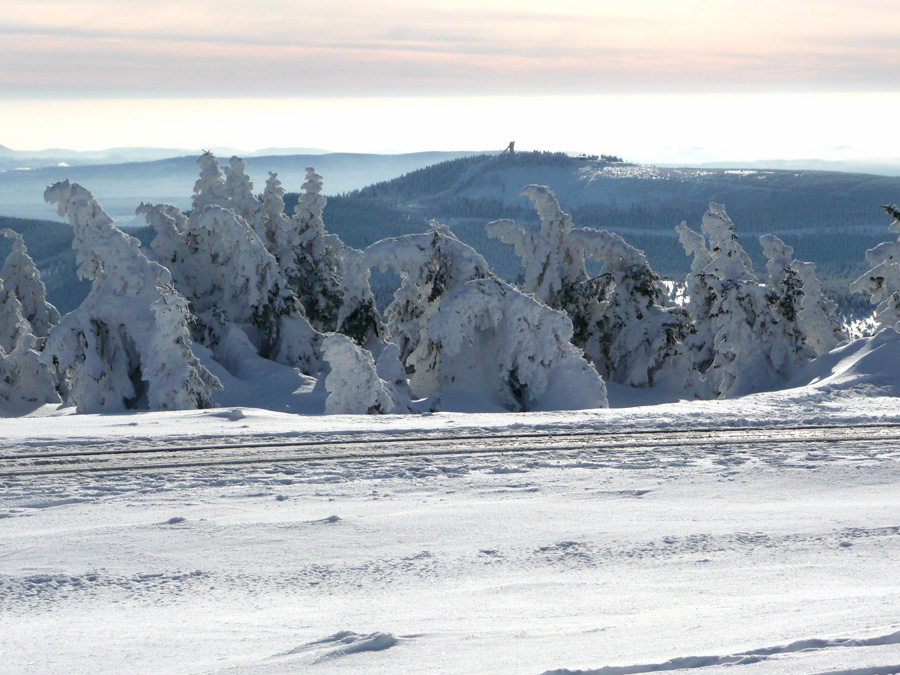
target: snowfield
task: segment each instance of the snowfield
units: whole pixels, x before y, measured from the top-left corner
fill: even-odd
[[[28,417],[3,420],[0,513],[0,641],[5,673],[306,673],[594,673],[608,675],[664,671],[741,674],[900,673],[900,406],[883,367],[891,364],[897,339],[888,334],[852,344],[807,375],[814,385],[736,399],[574,412],[310,417],[246,408],[102,415],[66,415],[47,407]],[[200,445],[223,448],[153,454],[133,452]],[[54,453],[122,452],[126,455],[51,457]],[[182,468],[133,469],[157,459]],[[224,464],[236,456],[251,463]]]

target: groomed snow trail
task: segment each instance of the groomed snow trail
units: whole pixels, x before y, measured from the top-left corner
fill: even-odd
[[[615,675],[664,671],[738,675],[874,675],[900,672],[900,446],[895,419],[858,420],[856,428],[827,421],[774,426],[752,418],[739,429],[701,423],[672,432],[649,423],[591,428],[546,425],[499,429],[349,430],[344,420],[293,439],[279,434],[191,438],[135,430],[137,438],[4,442],[0,487],[0,645],[4,672],[307,673],[487,672]]]
[[[884,446],[881,452],[892,452],[900,440],[900,425],[888,423],[852,426],[820,425],[684,430],[637,430],[621,433],[597,431],[549,431],[522,433],[438,434],[391,437],[378,436],[350,439],[320,438],[316,440],[182,445],[101,449],[96,443],[89,449],[66,451],[23,451],[0,454],[0,478],[81,473],[140,471],[289,463],[294,464],[322,461],[443,457],[457,455],[488,455],[586,451],[603,455],[615,451],[620,457],[624,451],[642,452],[666,448],[682,452],[693,449],[716,453],[737,451],[741,446],[763,447],[795,444],[805,446],[812,442],[822,445],[866,442]]]

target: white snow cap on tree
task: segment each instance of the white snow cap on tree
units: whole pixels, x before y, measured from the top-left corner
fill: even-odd
[[[59,322],[60,315],[57,309],[47,301],[46,290],[34,261],[28,254],[23,237],[9,229],[0,230],[0,234],[13,240],[13,248],[0,270],[0,279],[8,290],[17,297],[22,306],[23,316],[28,320],[33,334],[39,337],[45,337],[51,328]]]
[[[524,290],[534,295],[549,306],[560,308],[563,302],[560,296],[566,294],[570,287],[588,278],[586,270],[584,253],[568,236],[573,227],[571,216],[563,212],[551,190],[547,186],[529,185],[521,189],[521,194],[531,199],[541,220],[541,228],[539,234],[510,220],[498,220],[486,225],[489,236],[513,245],[525,268]]]
[[[895,327],[900,321],[900,239],[896,242],[884,242],[866,252],[866,259],[873,267],[851,284],[850,291],[868,294],[872,303],[876,305],[875,317],[878,328]],[[891,204],[885,209],[893,215],[894,219],[888,230],[893,233],[900,233],[900,218],[895,207]]]
[[[325,414],[374,414],[391,412],[395,405],[387,384],[379,378],[373,357],[368,351],[359,347],[349,337],[339,334],[330,334],[323,342],[324,359],[329,363],[331,370],[325,380],[325,386],[329,394],[325,403]]]
[[[185,240],[185,233],[187,229],[188,219],[177,207],[166,204],[152,204],[141,202],[136,210],[136,215],[144,215],[147,222],[156,232],[156,236],[150,246],[158,262],[167,267],[178,263],[180,256],[184,255],[187,244]]]
[[[0,278],[0,399],[14,403],[46,403],[59,402],[56,385],[56,377],[53,368],[40,362],[40,339],[34,335],[30,324],[24,315],[22,305],[13,291]]]
[[[804,294],[801,302],[800,319],[805,331],[808,344],[818,356],[829,352],[848,337],[837,315],[837,303],[824,295],[815,271],[815,263],[794,260],[794,266],[803,285]]]
[[[25,317],[23,307],[16,294],[0,278],[0,351],[9,353],[13,351],[21,337],[31,333],[31,325]]]
[[[705,237],[687,226],[685,221],[675,227],[679,235],[679,240],[686,254],[692,256],[691,269],[686,282],[688,300],[686,307],[694,325],[694,333],[686,339],[686,345],[692,356],[697,370],[703,374],[712,363],[714,338],[713,327],[710,315],[712,307],[716,300],[716,292],[704,270],[712,261],[712,256],[707,247]]]
[[[57,367],[63,380],[67,403],[84,412],[142,407],[169,409],[210,407],[212,390],[221,386],[217,379],[203,367],[191,350],[186,302],[173,287],[168,270],[144,257],[138,241],[118,229],[89,192],[79,185],[65,181],[49,187],[45,193],[45,201],[58,204],[60,215],[69,217],[78,247],[79,275],[92,281],[91,291],[80,307],[67,315],[50,332],[41,360]]]
[[[712,259],[704,271],[713,274],[720,280],[749,281],[756,281],[750,258],[739,242],[734,230],[734,224],[726,212],[724,205],[710,202],[709,209],[704,215],[702,220],[701,229],[709,238],[709,251]]]

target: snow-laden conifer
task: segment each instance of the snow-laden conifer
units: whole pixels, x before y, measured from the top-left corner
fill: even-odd
[[[398,355],[410,376],[412,391],[418,398],[451,389],[468,391],[511,410],[537,409],[551,400],[561,408],[598,407],[606,404],[603,380],[570,342],[572,327],[567,316],[520,292],[493,275],[481,255],[455,237],[445,226],[433,222],[429,232],[378,241],[364,252],[363,266],[395,270],[402,281],[385,313],[387,337],[397,345]]]
[[[157,261],[171,270],[173,265],[179,267],[179,261],[184,255],[188,244],[185,239],[187,228],[188,219],[176,206],[165,204],[152,204],[141,202],[136,210],[136,215],[143,215],[150,226],[154,229],[156,236],[151,242],[150,247]]]
[[[325,414],[374,414],[391,412],[396,407],[388,386],[377,374],[376,365],[370,352],[360,347],[347,336],[340,334],[331,334],[323,340],[323,354],[331,369],[325,380],[325,386],[329,394],[325,403]]]
[[[773,352],[772,361],[781,372],[788,373],[800,365],[814,358],[816,354],[808,343],[805,326],[801,319],[802,302],[805,295],[802,279],[792,264],[793,248],[787,245],[775,235],[769,234],[760,237],[760,242],[767,257],[767,290],[766,297],[781,339],[775,341],[773,346],[785,353]]]
[[[399,345],[402,362],[406,362],[410,355],[419,345],[428,321],[438,310],[444,296],[468,281],[492,276],[484,258],[469,246],[459,241],[446,226],[433,221],[429,232],[379,240],[365,250],[361,267],[367,270],[377,267],[383,270],[391,269],[400,276],[401,282],[385,312],[387,339]]]
[[[876,305],[875,320],[878,328],[895,327],[900,321],[900,240],[893,242],[884,242],[866,252],[866,260],[873,267],[850,285],[850,291],[869,294],[871,302]],[[885,208],[894,218],[889,228],[890,232],[900,234],[900,212],[891,204]]]
[[[841,342],[847,340],[848,336],[837,314],[838,304],[824,294],[820,282],[815,272],[815,263],[795,260],[793,264],[803,285],[804,293],[801,303],[800,320],[804,328],[807,343],[813,350],[817,356],[830,352]]]
[[[346,246],[341,252],[341,279],[340,284],[342,300],[337,319],[337,331],[352,338],[358,345],[365,346],[371,341],[380,337],[382,330],[382,323],[369,282],[370,276],[370,268],[365,266],[365,253]]]
[[[21,304],[23,316],[29,323],[33,334],[39,337],[45,337],[51,328],[59,322],[60,315],[57,309],[47,301],[46,290],[34,261],[28,254],[23,238],[20,234],[8,229],[0,230],[0,234],[13,240],[13,247],[0,270],[0,278],[7,290],[15,295]]]
[[[234,155],[229,161],[229,165],[224,170],[225,179],[224,184],[225,194],[227,198],[226,207],[233,211],[247,222],[264,244],[268,240],[263,222],[262,205],[253,192],[253,185],[249,177],[246,173],[246,164],[245,160]]]
[[[382,346],[381,352],[376,361],[376,371],[378,376],[383,382],[385,387],[395,404],[393,412],[398,413],[416,412],[412,399],[412,394],[405,369],[400,359],[400,349],[395,343],[388,343]]]
[[[0,278],[0,350],[9,353],[13,350],[21,337],[32,332],[31,326],[26,318],[23,306],[12,287],[8,287]]]
[[[633,386],[650,386],[663,382],[691,390],[694,385],[692,360],[684,355],[683,342],[692,329],[684,311],[669,306],[665,290],[641,251],[629,245],[620,236],[601,230],[574,227],[570,215],[562,211],[552,192],[547,186],[528,185],[521,192],[532,200],[541,219],[541,232],[536,232],[508,220],[495,221],[487,225],[488,234],[514,246],[525,267],[524,290],[535,295],[551,307],[567,312],[574,326],[573,342],[581,348],[605,378]],[[602,262],[601,275],[589,278],[586,269],[586,257]]]
[[[291,229],[290,220],[284,212],[285,206],[284,198],[286,191],[276,173],[270,171],[262,197],[261,212],[262,227],[265,234],[264,240],[268,250],[274,254],[282,264],[276,242],[287,232]]]
[[[425,338],[408,360],[416,369],[413,383],[422,390],[443,391],[458,389],[473,393],[513,411],[595,408],[607,406],[605,384],[594,368],[585,360],[581,351],[571,344],[572,326],[567,316],[522,293],[497,277],[492,276],[467,282],[445,297],[438,312],[428,322]]]
[[[760,242],[767,259],[767,285],[769,289],[769,300],[788,342],[795,353],[795,357],[801,362],[828,352],[847,337],[835,315],[836,304],[823,295],[819,281],[816,276],[814,264],[793,259],[793,249],[772,233],[760,237]]]
[[[312,325],[319,331],[334,331],[337,325],[337,317],[342,299],[340,286],[339,257],[343,245],[338,237],[326,233],[323,215],[326,199],[322,194],[323,178],[311,167],[307,167],[301,194],[289,227],[278,231],[275,238],[276,254],[292,288],[300,300]],[[285,225],[279,221],[278,226]]]
[[[712,362],[714,339],[713,326],[710,315],[717,296],[713,285],[707,277],[705,270],[712,260],[712,256],[707,247],[705,237],[687,226],[685,221],[675,227],[679,235],[679,240],[686,254],[692,256],[691,269],[686,282],[687,298],[686,307],[692,319],[694,331],[686,340],[686,347],[691,352],[697,372],[706,372]]]
[[[33,404],[56,403],[60,402],[54,368],[40,361],[41,340],[29,332],[22,332],[9,352],[0,347],[0,399],[8,402]],[[0,302],[2,302],[3,291],[0,287]]]
[[[266,247],[268,238],[263,225],[265,208],[254,197],[241,160],[233,157],[228,169],[229,184],[213,177],[208,180],[214,189],[221,182],[223,200],[193,211],[188,219],[173,206],[142,204],[137,210],[157,232],[151,246],[157,260],[169,268],[176,286],[186,297],[197,320],[192,325],[194,338],[215,352],[224,337],[234,329],[244,331],[260,356],[300,368],[304,373],[315,374],[321,366],[319,344],[321,338],[306,319],[301,305],[277,260]],[[274,198],[282,204],[283,191],[273,174],[269,183],[269,209]],[[198,161],[207,173],[218,166],[214,156],[207,152]],[[256,218],[261,235],[235,209]]]
[[[198,158],[197,163],[200,167],[200,176],[196,181],[193,189],[192,210],[199,211],[209,205],[224,206],[228,200],[228,196],[223,175],[219,165],[218,159],[212,152],[206,151]]]
[[[317,372],[320,365],[318,350],[318,336],[304,316],[302,308],[280,271],[278,264],[246,221],[227,208],[208,206],[195,218],[192,214],[186,236],[191,245],[192,256],[184,261],[192,269],[178,270],[181,279],[193,275],[194,285],[188,290],[188,297],[202,319],[212,327],[225,321],[240,325],[254,333],[251,337],[261,356],[294,366],[309,374]]]
[[[713,395],[721,397],[742,395],[770,388],[791,375],[798,366],[810,358],[810,352],[789,317],[796,310],[794,289],[787,289],[783,298],[771,292],[753,273],[749,258],[734,232],[734,225],[721,204],[711,204],[702,221],[702,230],[709,237],[711,259],[703,271],[715,298],[709,310],[710,332],[713,337],[713,360],[705,375],[705,380]]]
[[[41,360],[58,368],[67,402],[83,412],[145,407],[157,409],[202,408],[212,406],[212,390],[222,386],[202,365],[192,351],[188,327],[187,303],[173,287],[168,269],[144,257],[137,240],[118,229],[89,192],[79,185],[66,181],[48,187],[44,200],[58,205],[59,217],[68,217],[73,229],[80,277],[93,281],[91,291],[80,307],[68,314],[50,332]]]

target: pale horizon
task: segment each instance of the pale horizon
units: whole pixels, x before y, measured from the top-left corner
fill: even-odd
[[[519,97],[267,99],[156,99],[122,100],[0,101],[0,117],[11,120],[16,109],[23,111],[13,135],[0,133],[0,143],[14,150],[33,151],[55,148],[83,151],[130,147],[190,148],[227,147],[251,152],[267,148],[318,148],[334,152],[387,153],[502,150],[509,141],[516,141],[517,148],[612,154],[637,162],[696,162],[813,159],[840,161],[900,157],[900,137],[887,132],[900,114],[900,94],[874,93],[849,97],[839,94],[626,95],[582,97]],[[845,125],[847,118],[860,119],[860,124]]]
[[[169,0],[42,0],[28,3],[0,0],[0,89],[0,144],[19,150],[67,149],[96,150],[118,147],[311,147],[350,152],[398,152],[500,149],[513,139],[518,147],[617,154],[635,161],[900,158],[900,140],[890,132],[900,113],[900,44],[894,30],[900,23],[900,4],[889,0],[761,0],[757,3],[644,0],[629,2],[560,0],[551,9],[535,0],[432,0],[428,2],[339,0],[305,7],[289,0],[273,0],[262,7],[237,0],[198,0],[189,6]]]

